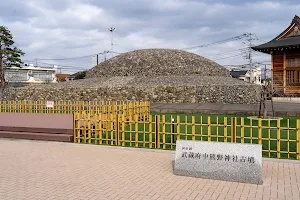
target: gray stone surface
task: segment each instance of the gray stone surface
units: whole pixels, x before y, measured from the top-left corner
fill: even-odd
[[[124,53],[110,59],[106,61],[101,63],[90,70],[87,74],[87,78],[92,78],[122,76],[146,76],[150,77],[157,76],[182,75],[189,75],[196,74],[200,76],[225,76],[230,77],[230,74],[228,70],[216,63],[208,59],[203,57],[196,54],[185,51],[172,49],[143,49]]]
[[[262,184],[262,145],[254,144],[243,144],[231,143],[213,142],[195,141],[177,140],[176,147],[174,174],[177,175],[206,178],[211,179],[230,181],[241,182],[256,184]]]
[[[260,86],[254,85],[228,77],[202,76],[193,75],[185,76],[179,76],[141,77],[124,77],[102,78],[96,79],[94,78],[55,84],[48,84],[36,86],[32,86],[21,88],[11,88],[6,91],[6,100],[13,100],[82,100],[86,101],[99,100],[131,100],[133,96],[138,100],[149,100],[153,103],[157,102],[162,103],[225,103],[229,104],[238,103],[250,104],[259,102]]]

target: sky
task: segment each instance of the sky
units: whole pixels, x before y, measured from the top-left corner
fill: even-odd
[[[6,26],[13,34],[16,46],[25,52],[24,62],[33,62],[58,65],[63,73],[72,73],[92,67],[92,55],[112,49],[110,27],[115,26],[113,51],[119,53],[140,49],[155,48],[162,48],[183,49],[204,44],[208,44],[220,41],[247,33],[255,34],[253,45],[257,45],[271,40],[289,26],[294,16],[300,14],[300,1],[296,0],[272,1],[247,0],[137,0],[12,0],[0,1],[0,25]],[[197,48],[186,50],[208,58],[222,65],[237,65],[250,63],[244,56],[249,53],[246,49],[249,45],[249,41],[245,38],[233,41],[206,47]],[[253,57],[253,62],[270,64],[270,55],[254,52]],[[108,54],[108,58],[118,54]],[[104,59],[104,55],[100,55],[100,60]]]

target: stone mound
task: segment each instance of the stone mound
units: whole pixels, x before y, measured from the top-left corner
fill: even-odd
[[[187,51],[168,49],[146,49],[142,50],[137,50],[125,53],[103,62],[90,70],[87,74],[86,78],[106,77],[119,76],[158,76],[181,75],[189,75],[196,74],[202,76],[223,76],[230,77],[230,74],[228,70],[216,63],[208,59],[193,53],[185,52]]]
[[[179,50],[161,49],[150,49],[146,50],[138,50],[122,54],[106,61],[92,68],[88,73],[86,79],[71,81],[62,83],[33,86],[22,88],[10,88],[5,95],[8,100],[61,100],[84,101],[113,100],[148,100],[152,102],[163,103],[235,103],[244,104],[257,103],[259,100],[260,86],[247,83],[230,77],[229,71],[215,62],[195,54]]]

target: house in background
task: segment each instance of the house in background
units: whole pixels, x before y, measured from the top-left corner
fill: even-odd
[[[57,82],[64,82],[69,80],[69,78],[70,74],[55,74]]]
[[[264,53],[270,54],[272,57],[272,83],[273,89],[277,96],[300,96],[300,18],[297,16],[295,16],[291,23],[285,30],[272,40],[264,44],[257,46],[251,48],[255,50]]]
[[[231,66],[230,69],[230,75],[234,78],[236,78],[250,83],[250,79],[252,80],[251,82],[255,84],[261,85],[261,68],[259,67],[254,67],[251,71],[249,67],[245,66]]]
[[[47,67],[43,66],[39,67],[35,67],[33,64],[29,64],[25,63],[24,66],[18,67],[13,66],[13,67],[6,69],[5,74],[5,79],[7,83],[8,81],[8,85],[15,85],[22,86],[35,84],[52,83],[56,83],[57,81],[55,76],[56,72],[56,68],[55,66],[51,67],[47,66]]]

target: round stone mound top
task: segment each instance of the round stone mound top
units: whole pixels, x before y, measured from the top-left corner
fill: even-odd
[[[202,76],[222,76],[229,77],[230,75],[229,71],[223,67],[216,63],[208,59],[193,53],[185,52],[187,51],[168,49],[144,49],[142,50],[137,50],[121,54],[101,63],[90,70],[87,74],[86,78],[108,77],[119,76],[158,76],[181,75],[189,75],[196,74]]]

